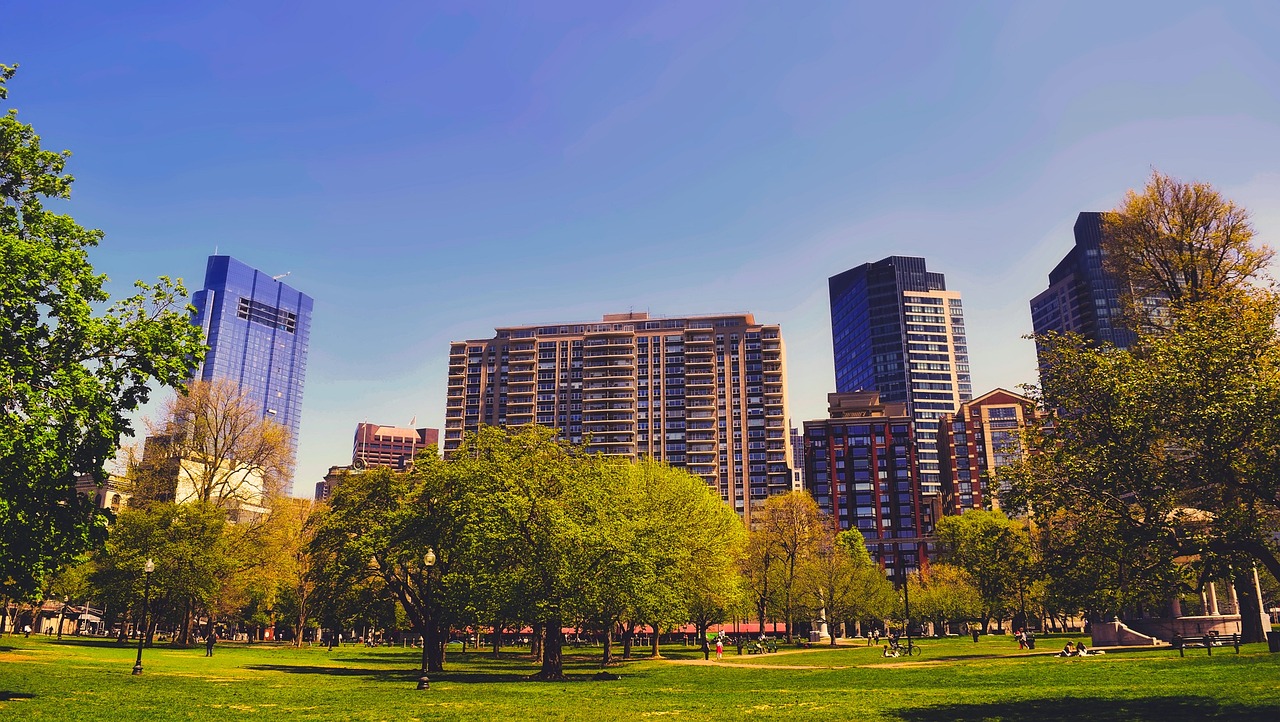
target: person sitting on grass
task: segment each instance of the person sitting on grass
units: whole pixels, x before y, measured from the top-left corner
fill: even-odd
[[[1059,652],[1057,656],[1062,657],[1070,657],[1078,655],[1075,648],[1069,639],[1065,644],[1063,649]]]
[[[1095,650],[1091,650],[1086,647],[1083,642],[1078,642],[1075,647],[1076,656],[1092,656],[1105,654],[1105,651]]]

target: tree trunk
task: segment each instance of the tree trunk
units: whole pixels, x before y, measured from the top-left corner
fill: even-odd
[[[531,650],[530,655],[535,662],[541,663],[543,650],[543,633],[544,629],[543,625],[537,624],[532,624]]]
[[[785,639],[788,644],[792,642],[793,613],[790,588],[786,590],[785,603],[786,609],[785,618],[786,629],[785,634]]]
[[[601,669],[606,668],[612,661],[613,624],[605,624],[604,634],[603,651],[601,661]]]
[[[653,626],[652,646],[651,657],[655,659],[661,658],[660,649],[660,633],[659,628],[656,623]]]
[[[498,659],[500,655],[500,650],[503,631],[503,625],[501,621],[495,621],[493,625],[492,654],[492,659]]]
[[[634,636],[636,628],[636,624],[632,622],[624,626],[622,630],[623,659],[628,660],[632,658],[632,651]]]
[[[435,663],[436,669],[433,671],[443,671],[447,660],[447,646],[450,635],[450,627],[447,625],[438,625],[436,636],[437,642]]]
[[[422,624],[423,640],[423,656],[427,672],[440,672],[443,668],[443,661],[441,657],[442,647],[440,643],[440,631],[438,625],[429,620],[424,620]]]
[[[1251,643],[1267,641],[1263,627],[1262,622],[1262,614],[1254,587],[1252,569],[1246,570],[1234,570],[1233,581],[1238,601],[1238,612],[1240,616],[1241,643]]]
[[[558,681],[564,679],[562,650],[563,644],[562,621],[559,616],[554,616],[546,620],[542,656],[541,670],[533,678],[544,681]]]

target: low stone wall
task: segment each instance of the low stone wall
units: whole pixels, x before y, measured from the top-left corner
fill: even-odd
[[[1158,645],[1162,643],[1158,638],[1136,631],[1120,621],[1095,623],[1091,625],[1092,639],[1092,647]]]
[[[1212,632],[1225,636],[1242,632],[1240,615],[1236,614],[1223,615],[1185,616],[1174,619],[1146,619],[1129,621],[1128,625],[1134,629],[1170,643],[1175,633],[1185,637],[1206,635]]]

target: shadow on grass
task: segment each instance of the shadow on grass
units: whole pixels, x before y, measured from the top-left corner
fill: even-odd
[[[15,700],[20,700],[33,699],[36,695],[29,693],[8,691],[0,690],[0,702]]]
[[[936,722],[994,720],[1009,722],[1054,722],[1085,719],[1095,722],[1168,722],[1172,720],[1260,720],[1272,721],[1280,719],[1280,705],[1248,705],[1225,703],[1206,697],[1179,696],[1138,699],[1074,698],[1045,699],[975,704],[942,705],[895,712],[897,716],[908,722]]]
[[[271,671],[292,674],[310,674],[349,677],[363,677],[381,682],[417,682],[420,674],[415,670],[386,670],[366,668],[328,667],[305,665],[263,665],[248,665],[246,669],[258,671]],[[530,682],[532,674],[536,673],[536,667],[527,670],[506,672],[486,671],[448,671],[429,674],[431,682],[454,682],[462,684],[485,684]],[[567,664],[564,682],[591,682],[598,669],[576,673],[571,673]]]

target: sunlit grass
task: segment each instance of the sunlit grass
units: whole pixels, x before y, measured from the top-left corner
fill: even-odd
[[[130,676],[135,650],[106,641],[0,638],[0,719],[44,720],[223,719],[485,719],[740,718],[927,720],[976,719],[1091,719],[1095,720],[1280,719],[1280,655],[1267,654],[1265,645],[1247,645],[1238,656],[1228,648],[1209,657],[1200,650],[1181,659],[1171,650],[1115,654],[1089,659],[1061,659],[1019,652],[1010,638],[993,636],[974,644],[969,639],[923,640],[920,658],[882,659],[879,647],[798,648],[783,646],[779,654],[740,656],[728,648],[723,663],[704,663],[696,648],[664,647],[665,661],[641,659],[614,666],[619,681],[589,681],[598,668],[598,647],[567,651],[569,683],[538,683],[524,680],[535,668],[523,650],[508,650],[496,661],[485,652],[451,653],[447,672],[433,676],[430,691],[416,691],[418,650],[352,647],[335,650],[219,644],[214,657],[205,659],[203,649],[152,648],[144,653],[144,675]],[[1043,639],[1036,652],[1052,652],[1062,639]]]

